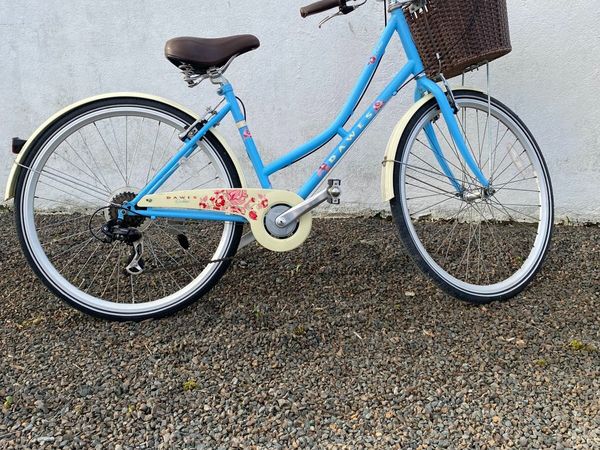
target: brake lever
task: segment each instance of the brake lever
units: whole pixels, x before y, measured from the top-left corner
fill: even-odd
[[[321,29],[324,24],[330,20],[336,17],[344,14],[341,9],[337,12],[337,13],[330,16],[328,16],[319,23],[318,28]]]
[[[334,18],[342,15],[346,15],[354,11],[365,4],[368,0],[363,0],[361,3],[350,6],[345,5],[340,7],[338,12],[337,13],[327,17],[319,23],[318,27],[321,28],[325,23]]]

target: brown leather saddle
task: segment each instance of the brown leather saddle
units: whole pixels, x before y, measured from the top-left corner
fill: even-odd
[[[190,37],[179,37],[171,39],[165,45],[165,57],[176,66],[187,65],[191,66],[197,73],[202,74],[206,73],[209,68],[218,68],[222,67],[235,57],[258,48],[260,45],[259,39],[252,35],[240,35],[221,38],[209,39]]]

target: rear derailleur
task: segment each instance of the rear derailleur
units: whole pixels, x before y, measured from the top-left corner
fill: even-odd
[[[107,243],[122,242],[132,247],[129,257],[128,263],[124,270],[127,275],[140,275],[144,270],[144,262],[142,257],[144,248],[143,239],[143,234],[137,228],[131,227],[125,227],[121,226],[122,222],[117,219],[110,220],[100,228],[105,237],[103,241]]]

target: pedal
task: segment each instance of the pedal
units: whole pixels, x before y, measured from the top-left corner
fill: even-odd
[[[341,184],[341,180],[337,179],[329,179],[328,182],[329,187],[327,191],[328,195],[328,200],[327,198],[328,203],[336,205],[340,205],[341,187],[340,189]]]

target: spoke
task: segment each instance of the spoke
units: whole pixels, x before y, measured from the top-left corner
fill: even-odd
[[[463,132],[467,149],[470,153],[473,159],[476,160],[476,156],[474,153],[473,148],[468,137],[465,129],[462,122],[458,118],[457,120]],[[477,167],[482,171],[483,171],[481,167]]]
[[[87,220],[88,218],[84,216],[78,216],[80,217],[73,218],[56,223],[53,223],[42,226],[38,226],[37,228],[38,232],[42,230],[44,230],[48,228],[52,228],[65,224],[70,223],[81,220]]]
[[[181,246],[178,241],[177,241],[157,223],[153,223],[159,231],[165,235],[179,248],[187,255],[193,259],[196,262],[201,265],[207,265],[212,263],[214,261],[202,261],[186,249]],[[200,243],[198,242],[196,243],[199,245],[209,253],[209,255],[211,254],[210,250]]]
[[[177,190],[178,188],[186,183],[196,177],[198,173],[205,169],[213,163],[210,162],[204,166],[200,169],[193,175],[189,177],[185,180],[180,183],[171,189],[173,190]]]
[[[170,270],[166,269],[166,267],[158,258],[155,251],[153,246],[152,241],[149,237],[144,238],[149,244],[150,249],[153,256],[158,265],[160,265],[163,269],[170,277],[177,286],[180,291],[181,287],[177,281],[173,276],[173,275]],[[160,281],[163,288],[164,296],[166,298],[167,294],[162,278],[159,273],[158,275],[157,275]]]
[[[95,275],[94,273],[94,277],[88,286],[85,291],[86,293],[91,289],[94,284],[94,282],[98,276],[102,271],[102,270],[106,264],[106,263],[110,258],[110,256],[115,249],[116,245],[114,244],[110,246],[110,251],[102,263],[102,264],[99,269],[97,269]]]
[[[116,300],[118,304],[119,302],[120,282],[120,275],[117,271],[116,281],[117,279],[116,292]],[[117,266],[119,266],[122,260],[122,256],[123,248],[121,245],[119,252],[117,263]]]
[[[513,164],[509,163],[497,176],[494,176],[494,180],[496,178],[500,178],[500,176],[504,174],[508,169],[512,165],[515,165],[517,168],[518,170],[518,166],[513,160]],[[518,156],[519,158],[524,154],[526,153],[526,150],[525,150],[520,154]]]
[[[455,194],[452,192],[446,191],[439,187],[422,180],[414,177],[410,175],[406,174],[406,177],[430,187],[434,189],[438,192],[452,198],[457,198]],[[416,185],[407,182],[405,183],[421,189],[426,190],[428,190],[423,187],[420,187]],[[429,192],[433,192],[435,191],[431,191]]]
[[[171,142],[177,131],[178,130],[174,128],[170,138],[167,143],[163,148],[161,155],[158,159],[158,165],[157,163],[158,169],[154,171],[153,176],[149,179],[154,179],[159,172],[166,163],[168,161],[164,161],[164,157],[167,150],[170,146]],[[188,162],[192,159],[190,158],[192,157],[188,158]]]
[[[41,242],[39,243],[43,246],[49,246],[58,242],[61,242],[68,239],[71,239],[78,236],[89,233],[89,230],[84,230],[84,231],[73,234],[56,239],[49,242]]]
[[[132,303],[135,304],[136,302],[135,292],[134,288],[134,284],[133,280],[134,276],[130,274],[129,276],[130,280],[131,289],[132,297]]]
[[[502,188],[502,190],[509,191],[527,192],[536,193],[538,194],[542,192],[539,190],[522,189],[512,188]]]
[[[436,121],[435,125],[437,129],[442,136],[444,140],[452,151],[458,162],[461,166],[460,170],[463,176],[462,181],[463,183],[467,183],[467,178],[466,180],[465,175],[470,176],[465,165],[465,164],[459,154],[459,152],[454,141],[451,137],[448,139],[443,131],[440,127]],[[444,158],[449,164],[449,161],[444,157]],[[464,109],[463,112],[464,114]],[[471,184],[473,183],[468,183]]]
[[[496,139],[496,144],[494,148],[492,154],[492,150],[490,147],[490,153],[487,160],[486,160],[482,166],[484,167],[486,164],[490,163],[490,173],[493,173],[495,164],[495,160],[496,159],[491,156],[495,155],[498,148],[510,130],[510,129],[507,128],[499,142],[498,140],[498,134]],[[498,125],[498,133],[499,135],[499,129],[500,127]]]
[[[467,203],[462,203],[457,213],[451,218],[448,220],[451,221],[456,220],[451,230],[450,234],[446,235],[446,236],[435,251],[435,254],[439,252],[446,241],[450,242],[455,230],[458,226],[460,222],[458,219],[461,213],[466,210]],[[442,230],[441,230],[434,236],[434,240],[441,234]]]
[[[114,156],[106,142],[102,134],[101,134],[96,122],[92,122],[99,135],[111,158],[114,164],[122,178],[126,185],[128,183],[127,182],[126,178],[121,170],[121,169]]]
[[[34,199],[37,199],[51,202],[66,205],[72,208],[73,204],[68,202],[57,200],[47,198],[36,195],[35,194]]]
[[[418,166],[411,166],[413,167],[436,175],[440,175],[442,177],[447,179],[449,177],[448,176],[438,169],[417,155],[417,154],[413,153],[412,155],[416,158],[421,161],[433,170],[429,170]],[[406,163],[401,163],[408,167],[410,167],[410,165]],[[448,183],[451,185],[453,184]]]
[[[64,187],[75,189],[85,194],[92,195],[92,194],[99,195],[106,195],[108,192],[97,190],[95,186],[90,186],[86,184],[68,179],[60,176],[61,175],[56,175],[51,172],[46,172],[47,169],[42,169],[42,171],[39,171],[18,163],[19,166],[25,169],[30,172],[37,173],[40,177],[43,176],[53,181],[64,184],[64,182],[70,183],[74,186],[68,185]],[[82,189],[88,189],[86,191]]]
[[[71,196],[75,197],[77,199],[81,200],[86,203],[90,203],[90,200],[73,194],[72,192],[68,192],[48,183],[44,181],[39,180],[37,183],[42,184],[64,193]],[[92,195],[88,192],[82,191],[78,189],[72,188],[78,191],[88,195],[93,198],[109,205],[120,207],[122,205],[118,205],[100,197]],[[57,180],[52,180],[55,181]]]
[[[97,252],[99,249],[103,247],[103,245],[97,244],[97,246],[94,250],[89,256],[85,263],[80,269],[79,271],[74,278],[73,281],[76,281],[79,277],[83,270],[86,268],[90,261]],[[80,289],[85,280],[86,279],[82,279],[82,280],[78,287]]]
[[[99,182],[102,187],[107,193],[110,192],[109,188],[101,181],[98,178],[95,174],[91,174],[82,169],[78,166],[76,165],[69,159],[59,153],[55,152],[54,155],[60,158],[67,163],[88,177],[92,179],[94,179]]]
[[[449,186],[453,189],[455,189],[453,184],[448,181],[446,181],[448,177],[442,174],[443,179],[429,175],[433,172],[418,166],[414,166],[409,164],[393,161],[394,162],[404,166],[408,169],[411,169],[420,174],[428,177],[434,180]],[[388,162],[392,162],[389,159]]]
[[[53,167],[46,166],[41,170],[41,174],[46,174],[46,177],[50,175],[66,182],[82,188],[87,189],[91,192],[101,195],[110,195],[110,192],[105,189],[105,188],[85,182],[79,179],[75,179]]]
[[[126,185],[129,186],[129,182],[128,161],[128,115],[126,115],[125,118],[126,119],[125,124],[125,138],[126,136],[125,143],[125,169]]]
[[[443,200],[439,202],[422,209],[414,213],[411,213],[411,216],[414,216],[426,210],[434,207],[447,202],[451,200],[456,200],[456,197],[452,197],[454,198],[448,198]]]
[[[119,143],[118,140],[114,126],[112,119],[112,117],[109,117],[108,119],[112,129],[114,140],[115,138],[115,143],[118,149],[120,154],[122,154],[123,153]],[[126,182],[126,179],[125,180]]]
[[[436,193],[434,194],[430,194],[418,196],[411,197],[407,197],[406,200],[408,201],[412,200],[416,200],[425,198],[438,197],[443,194]],[[433,192],[433,191],[424,188],[420,188],[423,189],[426,191]],[[411,185],[417,187],[419,186]],[[407,185],[410,185],[408,182]]]
[[[100,171],[97,175],[95,171],[94,171],[74,148],[66,138],[64,141],[67,145],[71,149],[73,154],[79,159],[90,172],[93,178],[94,178],[108,191],[110,191],[110,188],[102,173]],[[54,153],[69,162],[76,167],[70,160],[64,157],[58,153]],[[69,154],[68,150],[64,150],[66,154]],[[103,179],[101,180],[98,175],[102,176]],[[87,173],[83,169],[82,172]],[[78,169],[81,170],[81,168]]]
[[[70,264],[81,252],[85,248],[96,238],[92,237],[87,240],[88,241],[79,242],[56,255],[48,255],[49,260],[57,258],[67,253],[71,253],[76,247],[81,247],[79,251],[73,255],[63,267],[63,269],[70,267]]]
[[[128,178],[129,180],[133,175],[134,165],[136,161],[136,157],[141,140],[142,133],[142,129],[144,122],[145,118],[143,116],[142,118],[139,129],[138,130],[138,135],[134,149],[132,159],[132,163],[131,172]]]
[[[530,164],[515,175],[506,183],[500,184],[497,186],[504,186],[511,183],[514,179],[520,176],[527,170],[534,165],[531,162]],[[502,187],[499,187],[501,188],[496,190],[496,194],[502,190]],[[536,178],[538,177],[533,177]]]
[[[165,254],[166,255],[178,266],[180,265],[178,261],[158,242],[158,239],[155,243]],[[196,279],[184,268],[182,268],[185,273],[193,280]]]
[[[467,172],[456,165],[450,161],[442,154],[441,157],[442,159],[457,170],[461,171],[463,178],[463,183],[468,184],[472,186],[476,186],[477,184],[474,178]],[[430,150],[430,151],[435,153],[435,150],[430,147],[417,138],[416,141],[422,145]],[[471,181],[467,180],[466,176],[471,179]],[[462,166],[462,160],[459,160],[459,162]],[[416,157],[414,153],[412,154]]]
[[[536,180],[538,176],[532,176],[534,177],[530,177],[504,183],[499,184],[495,184],[494,187],[501,187],[495,192],[506,189],[505,186],[509,185],[514,184],[520,183],[525,181]]]
[[[192,190],[194,190],[207,185],[208,184],[221,178],[218,176],[201,184],[191,189]]]
[[[490,203],[494,208],[494,204],[499,206],[508,214],[507,210],[513,211],[513,212],[534,220],[535,221],[540,221],[539,217],[536,217],[529,215],[517,210],[507,206],[497,201],[495,201],[492,198]],[[516,220],[512,219],[512,218],[509,214],[509,217],[516,222]]]
[[[110,184],[106,181],[106,177],[104,176],[102,171],[100,170],[100,166],[97,162],[93,154],[93,153],[84,137],[80,130],[77,131],[82,140],[87,151],[93,162],[98,169],[98,173],[102,176],[102,178],[107,186],[108,188]]]
[[[100,296],[102,298],[104,298],[104,296],[109,286],[114,274],[117,273],[117,281],[118,279],[118,269],[120,260],[120,256],[122,251],[122,247],[121,246],[119,250],[119,254],[117,257],[117,261],[108,279],[105,287]],[[111,252],[112,254],[112,249]]]
[[[494,231],[491,223],[488,223],[488,229],[493,240],[493,246],[492,250],[500,248],[498,240]],[[494,214],[493,210],[487,201],[485,204],[490,212],[492,219],[494,223],[498,223]],[[499,257],[500,253],[496,252],[495,254],[496,266],[500,268],[501,265]],[[489,277],[488,275],[488,279],[489,281]]]
[[[157,142],[160,131],[160,127],[162,123],[162,122],[159,121],[158,123],[156,135],[154,141],[151,157],[146,177],[145,184],[148,184],[150,173],[154,160],[154,155],[156,150]]]
[[[518,137],[516,137],[514,142],[509,146],[504,156],[499,164],[492,174],[490,178],[494,179],[496,174],[496,170],[503,164],[506,159],[510,154],[514,147],[519,141]],[[520,156],[527,151],[523,151],[524,152],[519,155]],[[506,167],[510,167],[510,165]]]

